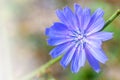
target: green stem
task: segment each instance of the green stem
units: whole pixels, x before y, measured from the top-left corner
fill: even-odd
[[[36,70],[24,77],[25,78],[19,79],[22,80],[30,80],[38,74],[41,75],[45,73],[46,73],[46,69],[57,62],[63,57],[61,56],[60,56],[56,58],[51,60]]]
[[[106,22],[102,30],[101,31],[105,29],[116,17],[120,15],[120,9],[118,9]]]
[[[59,61],[62,57],[63,56],[60,56],[56,58],[51,60],[47,63],[36,70],[29,74],[25,77],[21,80],[30,80],[38,74],[39,74],[41,75],[45,73],[47,68]],[[102,30],[106,28],[118,15],[119,17],[120,11],[120,9],[118,9],[106,22],[103,29]]]

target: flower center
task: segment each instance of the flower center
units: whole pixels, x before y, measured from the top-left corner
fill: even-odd
[[[77,38],[79,40],[80,40],[85,36],[82,35],[78,35]]]
[[[75,35],[75,39],[74,37],[75,42],[84,43],[85,41],[86,36],[83,34],[79,34]]]

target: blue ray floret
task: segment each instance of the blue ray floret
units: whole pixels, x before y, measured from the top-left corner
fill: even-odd
[[[98,9],[92,14],[91,15],[91,10],[88,8],[84,8],[83,10],[79,4],[74,4],[74,12],[68,7],[67,6],[62,10],[57,10],[56,13],[58,17],[60,20],[60,22],[55,22],[51,27],[46,29],[46,34],[48,37],[47,41],[50,46],[56,46],[52,51],[51,49],[50,55],[54,58],[59,57],[57,56],[63,55],[63,56],[60,62],[60,63],[64,69],[65,68],[70,64],[71,64],[71,70],[73,73],[77,73],[80,69],[82,67],[83,67],[86,61],[87,58],[88,62],[93,69],[97,72],[101,71],[100,70],[100,67],[99,62],[104,63],[108,60],[108,59],[103,50],[101,46],[102,46],[102,42],[111,39],[113,36],[113,34],[114,33],[101,31],[101,30],[104,26],[105,22],[103,18],[104,13],[102,9]]]

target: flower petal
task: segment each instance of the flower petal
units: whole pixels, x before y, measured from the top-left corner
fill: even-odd
[[[85,8],[83,11],[83,27],[84,29],[82,30],[86,30],[87,27],[90,21],[91,17],[91,12],[89,8]]]
[[[87,28],[86,31],[87,32],[91,30],[94,28],[91,29],[91,24],[92,26],[95,22],[96,24],[96,20],[97,21],[101,18],[103,17],[104,13],[104,11],[100,8],[98,8],[92,15],[92,16],[89,23]]]
[[[86,44],[86,49],[89,50],[89,51],[94,58],[102,63],[105,63],[108,59],[106,55],[104,53],[102,49],[99,49],[92,46],[93,45]]]
[[[84,50],[81,45],[79,46],[77,47],[79,48],[77,48],[75,53],[73,57],[73,59],[71,65],[71,70],[73,73],[77,73],[82,66],[84,66],[86,59],[85,51]]]
[[[89,38],[85,39],[85,43],[86,42],[90,45],[91,45],[96,48],[101,48],[102,42],[101,40],[93,39],[92,39],[88,37]]]
[[[65,69],[70,62],[73,57],[74,54],[77,46],[79,45],[77,44],[73,46],[65,53],[65,54],[61,60],[60,63]]]
[[[74,6],[75,13],[78,13],[80,9],[82,12],[82,8],[79,4],[75,3]]]
[[[62,22],[67,25],[69,24],[69,23],[62,10],[56,10],[56,13],[58,17],[61,21]]]
[[[105,23],[103,18],[100,18],[92,24],[89,28],[87,32],[87,35],[89,35],[96,32],[100,31],[104,26]]]
[[[83,11],[81,7],[78,5],[74,5],[77,7],[79,7],[75,9],[75,13],[77,17],[78,23],[79,24],[78,27],[81,31],[83,31],[83,27],[82,29],[83,25],[83,18],[82,14],[83,16]]]
[[[53,24],[54,25],[49,28],[46,28],[45,34],[49,37],[65,37],[70,34],[70,32],[67,27],[67,26],[61,23],[57,22]]]
[[[100,8],[98,8],[93,14],[91,20],[91,22],[93,22],[97,20],[102,17],[103,17],[104,13],[104,11]]]
[[[100,70],[100,66],[98,61],[93,57],[89,51],[89,50],[86,49],[85,51],[86,53],[87,59],[91,67],[98,73]]]
[[[90,26],[96,21],[100,19],[98,18],[102,18],[104,14],[104,11],[100,8],[98,8],[92,15],[89,25]]]
[[[105,41],[113,38],[113,33],[111,32],[99,32],[89,35],[90,40],[91,39],[95,39]]]
[[[63,11],[59,10],[56,11],[56,13],[60,20],[66,25],[67,25],[70,30],[78,30],[78,26],[77,28],[78,24],[77,26],[77,20],[74,14],[71,9],[67,6],[66,6]]]
[[[50,51],[50,56],[51,54],[52,58],[55,58],[59,56],[69,49],[72,45],[72,43],[65,43],[60,45],[59,45]]]
[[[78,30],[78,26],[77,19],[71,9],[67,6],[64,8],[64,14],[67,19],[68,19],[69,25],[70,23],[73,30],[75,30],[73,29]]]
[[[69,42],[73,40],[72,38],[61,38],[57,37],[59,38],[49,38],[47,41],[49,45],[54,46],[59,45],[64,43]]]

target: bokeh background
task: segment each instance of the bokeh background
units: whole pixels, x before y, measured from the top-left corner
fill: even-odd
[[[18,80],[31,72],[35,70],[50,60],[51,60],[51,58],[49,54],[49,52],[53,47],[48,46],[46,40],[47,38],[44,33],[46,27],[50,27],[53,23],[54,22],[59,21],[55,13],[55,10],[59,8],[60,9],[67,5],[71,7],[73,9],[74,2],[75,3],[79,3],[84,9],[84,7],[88,7],[92,9],[92,11],[93,11],[98,8],[102,8],[105,12],[104,19],[107,20],[116,10],[120,8],[120,0],[1,0],[0,3],[0,23],[2,22],[2,24],[0,24],[0,38],[1,38],[0,45],[1,50],[0,51],[0,67],[1,74],[1,79],[0,80]],[[99,73],[94,72],[90,66],[86,63],[85,67],[81,68],[81,69],[78,74],[74,74],[71,72],[69,67],[65,70],[61,67],[59,63],[57,63],[50,67],[45,75],[39,77],[39,79],[33,79],[36,80],[120,80],[120,16],[119,16],[104,30],[114,32],[114,38],[111,40],[107,41],[103,43],[103,48],[107,55],[109,59],[105,65],[101,64],[101,72]]]

